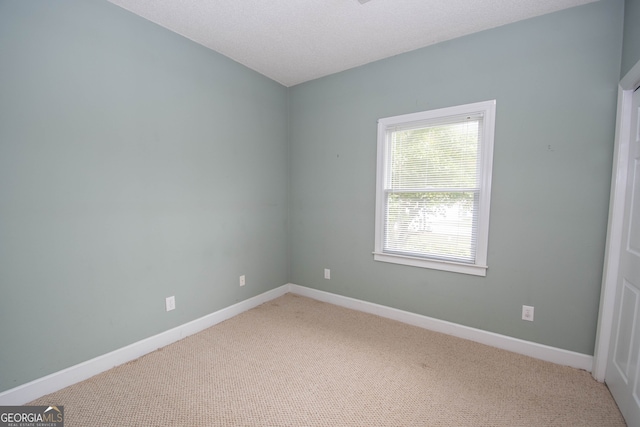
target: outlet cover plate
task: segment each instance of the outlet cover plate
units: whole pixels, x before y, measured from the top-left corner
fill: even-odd
[[[175,296],[169,296],[171,297],[167,297],[165,302],[166,306],[166,310],[167,312],[175,309]]]
[[[534,308],[533,306],[529,306],[523,305],[522,308],[522,319],[528,321],[533,321],[534,319]]]

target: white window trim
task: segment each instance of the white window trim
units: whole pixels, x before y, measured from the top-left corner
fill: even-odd
[[[475,103],[378,119],[376,191],[375,236],[374,260],[412,266],[480,276],[486,276],[489,227],[490,205],[495,119],[496,100]],[[387,140],[387,129],[397,125],[464,114],[479,113],[484,115],[481,156],[481,188],[479,200],[476,256],[475,263],[460,263],[388,253],[383,251],[385,205],[384,188],[384,180]]]

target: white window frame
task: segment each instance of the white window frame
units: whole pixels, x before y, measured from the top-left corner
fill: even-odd
[[[378,119],[376,193],[375,236],[374,260],[412,266],[480,276],[486,276],[489,228],[490,205],[494,136],[496,100],[481,102]],[[445,121],[453,116],[479,113],[483,115],[483,123],[479,164],[480,190],[478,204],[478,216],[475,261],[471,263],[455,262],[425,257],[410,256],[384,251],[384,233],[386,208],[385,185],[387,173],[387,162],[389,138],[389,131],[399,125],[405,125],[416,122],[427,122],[431,124],[440,120]]]

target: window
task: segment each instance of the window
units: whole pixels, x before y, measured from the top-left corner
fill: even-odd
[[[378,151],[374,260],[483,276],[486,274],[492,158],[496,100],[379,119],[378,124]]]

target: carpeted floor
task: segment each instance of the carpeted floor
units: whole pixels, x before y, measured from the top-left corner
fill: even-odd
[[[64,405],[66,427],[113,426],[508,426],[625,426],[624,422],[606,386],[595,381],[588,372],[560,366],[486,346],[291,294],[287,294],[197,334],[87,380],[36,400],[30,405]]]

